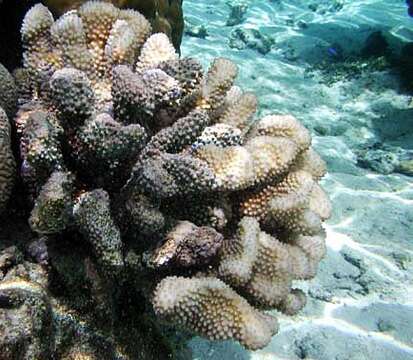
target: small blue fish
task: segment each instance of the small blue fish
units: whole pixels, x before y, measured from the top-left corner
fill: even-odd
[[[337,51],[334,47],[329,47],[327,51],[329,55],[334,57],[338,57],[339,55]]]

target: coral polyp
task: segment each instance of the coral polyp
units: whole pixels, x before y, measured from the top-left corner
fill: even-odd
[[[28,12],[21,27],[24,46],[24,71],[30,82],[31,99],[21,98],[16,120],[21,152],[21,175],[33,205],[29,225],[54,251],[50,265],[61,279],[69,277],[61,263],[62,251],[58,244],[73,240],[72,251],[90,256],[88,276],[94,278],[88,301],[100,306],[79,308],[80,300],[74,295],[64,303],[87,322],[103,306],[114,325],[110,331],[118,335],[116,322],[121,316],[143,318],[152,315],[152,322],[162,327],[164,322],[210,339],[234,339],[250,350],[265,347],[278,329],[277,319],[263,311],[275,309],[290,315],[298,312],[305,304],[305,293],[293,288],[293,280],[312,278],[325,251],[323,221],[330,216],[330,203],[317,181],[326,173],[324,163],[311,147],[311,134],[292,116],[267,116],[261,119],[255,119],[258,103],[255,96],[234,85],[239,70],[232,61],[224,58],[215,59],[205,74],[198,60],[179,57],[167,36],[160,33],[150,34],[151,26],[139,12],[118,9],[110,3],[89,2],[55,20],[47,8],[39,4]],[[80,280],[59,280],[76,294]],[[128,296],[129,309],[117,296]]]

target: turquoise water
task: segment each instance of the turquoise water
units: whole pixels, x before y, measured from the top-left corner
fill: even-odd
[[[412,170],[407,167],[413,156],[413,118],[411,68],[399,64],[413,64],[406,55],[408,44],[413,41],[413,19],[408,16],[405,1],[378,0],[308,1],[301,0],[207,1],[184,0],[186,31],[183,41],[182,55],[199,57],[206,66],[214,57],[223,56],[232,59],[240,66],[239,84],[258,95],[261,114],[276,113],[293,114],[312,131],[314,147],[328,163],[329,173],[322,182],[333,202],[333,216],[327,223],[328,254],[322,262],[318,276],[310,282],[296,284],[309,294],[308,306],[295,317],[281,317],[281,330],[264,350],[249,353],[233,342],[214,343],[196,337],[191,343],[195,359],[320,359],[413,359],[413,201]],[[231,11],[236,12],[236,6],[244,14],[239,18],[230,17]]]

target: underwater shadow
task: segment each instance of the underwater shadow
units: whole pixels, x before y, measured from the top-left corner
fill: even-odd
[[[387,33],[391,28],[381,26],[377,27],[373,27],[367,24],[351,25],[344,23],[344,27],[338,23],[310,23],[306,29],[302,29],[297,35],[294,40],[300,48],[298,59],[311,66],[317,65],[323,61],[329,61],[334,62],[343,60],[349,56],[359,56],[362,52],[368,38],[373,34],[378,32]]]
[[[20,27],[25,13],[34,5],[41,1],[31,0],[24,1],[4,0],[0,3],[0,50],[0,63],[10,70],[12,70],[21,64],[21,57],[22,49],[20,35]]]
[[[393,105],[389,105],[386,110],[386,113],[379,117],[372,120],[373,129],[379,138],[384,142],[397,143],[401,147],[411,150],[413,149],[413,142],[409,141],[413,139],[413,108],[401,109]]]
[[[224,359],[239,360],[249,360],[252,358],[250,352],[246,350],[239,344],[234,341],[227,341],[217,342],[205,340],[197,337],[191,341],[189,345],[192,351],[193,358],[199,360],[220,360]]]

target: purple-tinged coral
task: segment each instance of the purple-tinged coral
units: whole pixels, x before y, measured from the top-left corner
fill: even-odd
[[[172,230],[167,233],[165,240],[161,247],[157,248],[151,259],[151,263],[156,267],[172,267],[183,268],[209,265],[215,259],[222,244],[223,236],[213,228],[205,226],[199,227],[188,221],[180,221]]]

